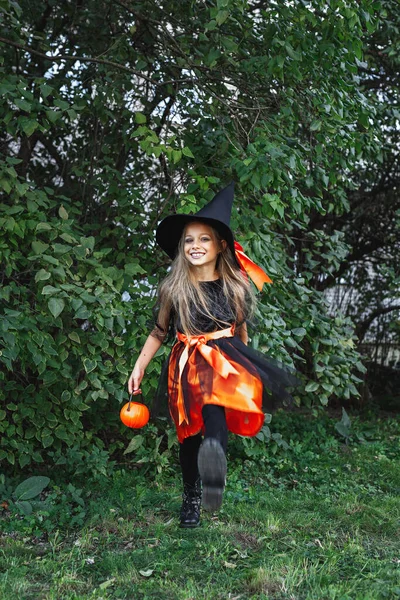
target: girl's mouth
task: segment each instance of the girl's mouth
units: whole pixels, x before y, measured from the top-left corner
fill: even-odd
[[[191,253],[190,256],[195,259],[201,258],[206,253]]]

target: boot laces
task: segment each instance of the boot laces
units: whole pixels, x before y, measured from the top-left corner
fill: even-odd
[[[183,499],[182,509],[185,511],[190,510],[200,510],[201,502],[201,490],[200,485],[196,484],[195,486],[189,486],[185,487],[182,497]]]

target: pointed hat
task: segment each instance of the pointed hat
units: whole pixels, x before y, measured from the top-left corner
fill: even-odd
[[[217,193],[211,201],[199,211],[193,215],[185,214],[174,214],[166,217],[159,225],[156,232],[156,241],[161,247],[172,259],[175,258],[179,243],[185,227],[189,223],[197,221],[204,222],[216,229],[229,246],[235,258],[235,254],[234,237],[230,227],[230,221],[234,196],[234,181]]]
[[[249,275],[259,290],[261,291],[264,283],[273,283],[269,276],[245,254],[240,244],[234,240],[234,236],[230,226],[230,221],[234,196],[234,181],[217,193],[211,201],[199,211],[193,215],[183,214],[175,214],[165,217],[158,226],[156,232],[156,240],[160,247],[174,260],[178,249],[180,239],[187,224],[197,221],[206,223],[218,231],[221,236],[227,243],[237,264],[238,268]]]

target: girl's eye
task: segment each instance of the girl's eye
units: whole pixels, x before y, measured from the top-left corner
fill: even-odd
[[[201,238],[203,242],[206,242],[210,240],[210,238],[206,237],[202,237],[204,238]]]
[[[185,241],[185,243],[191,243],[192,241],[192,239],[190,238],[186,238]]]

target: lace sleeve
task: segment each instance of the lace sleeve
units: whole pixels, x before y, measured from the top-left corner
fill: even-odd
[[[167,335],[167,330],[165,330],[157,323],[156,322],[154,327],[150,333],[151,336],[157,339],[162,343],[165,339]]]
[[[164,341],[168,334],[170,326],[171,316],[171,311],[170,307],[157,301],[157,302],[153,310],[154,318],[154,326],[150,333],[151,336],[162,342]]]

